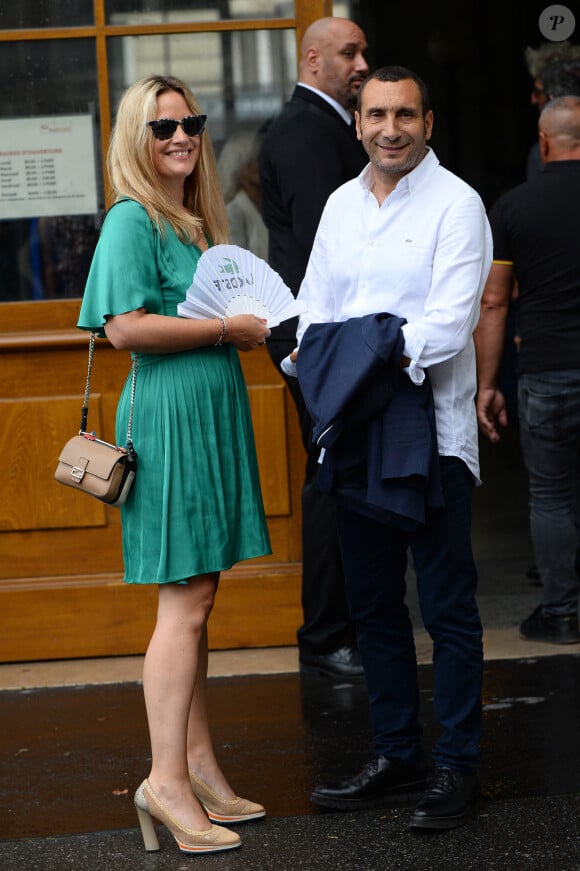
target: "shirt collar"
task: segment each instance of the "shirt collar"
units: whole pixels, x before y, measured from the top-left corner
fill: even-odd
[[[298,85],[303,88],[307,89],[321,97],[323,99],[339,114],[346,124],[350,126],[353,120],[353,116],[339,103],[327,94],[316,88],[299,81]]]
[[[416,167],[400,179],[396,186],[395,190],[404,191],[411,193],[418,187],[422,185],[425,180],[439,164],[439,161],[431,148],[427,145],[427,152],[425,156]],[[372,164],[368,164],[359,176],[359,182],[364,190],[370,191],[374,182],[374,178]]]

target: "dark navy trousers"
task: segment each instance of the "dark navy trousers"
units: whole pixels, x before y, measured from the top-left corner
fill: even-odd
[[[405,600],[408,551],[412,554],[422,619],[433,643],[434,689],[434,712],[442,731],[432,754],[434,764],[448,766],[468,774],[476,771],[480,750],[483,659],[482,630],[476,599],[477,574],[471,547],[471,502],[473,478],[463,461],[455,457],[440,457],[444,507],[431,510],[424,528],[414,532],[405,532],[356,512],[343,505],[337,505],[337,521],[346,579],[348,603],[356,631],[368,688],[375,753],[411,764],[421,762],[424,754],[420,719],[416,656],[412,626]]]

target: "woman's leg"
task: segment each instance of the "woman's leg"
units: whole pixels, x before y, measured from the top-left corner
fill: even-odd
[[[207,622],[213,606],[218,575],[205,575],[190,579],[187,584],[160,584],[157,621],[145,658],[143,682],[152,753],[152,766],[149,778],[152,788],[181,824],[194,830],[207,830],[210,824],[204,810],[193,794],[189,779],[187,749],[188,745],[188,726],[192,708],[196,711],[194,718],[207,746],[211,747],[205,707],[205,678],[207,667]]]
[[[210,732],[207,713],[207,676],[208,654],[208,638],[206,629],[201,640],[199,651],[197,678],[195,684],[189,715],[187,738],[187,753],[189,768],[195,773],[219,795],[226,799],[234,799],[235,795],[220,768],[214,753]]]

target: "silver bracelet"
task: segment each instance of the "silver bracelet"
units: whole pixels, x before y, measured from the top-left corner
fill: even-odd
[[[226,322],[226,318],[220,314],[218,317],[221,321],[222,326],[221,327],[221,333],[219,337],[217,342],[215,343],[215,347],[222,347],[223,343],[226,333],[227,327]]]

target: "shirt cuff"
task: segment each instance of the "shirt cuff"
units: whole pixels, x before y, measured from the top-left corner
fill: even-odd
[[[414,329],[412,324],[406,324],[401,327],[404,336],[405,342],[402,354],[409,358],[411,362],[404,370],[412,381],[417,385],[421,385],[424,381],[425,377],[425,370],[416,362],[420,356],[427,341]]]
[[[291,361],[291,355],[289,355],[282,359],[280,366],[283,373],[290,377],[297,378],[297,370],[296,363]]]

